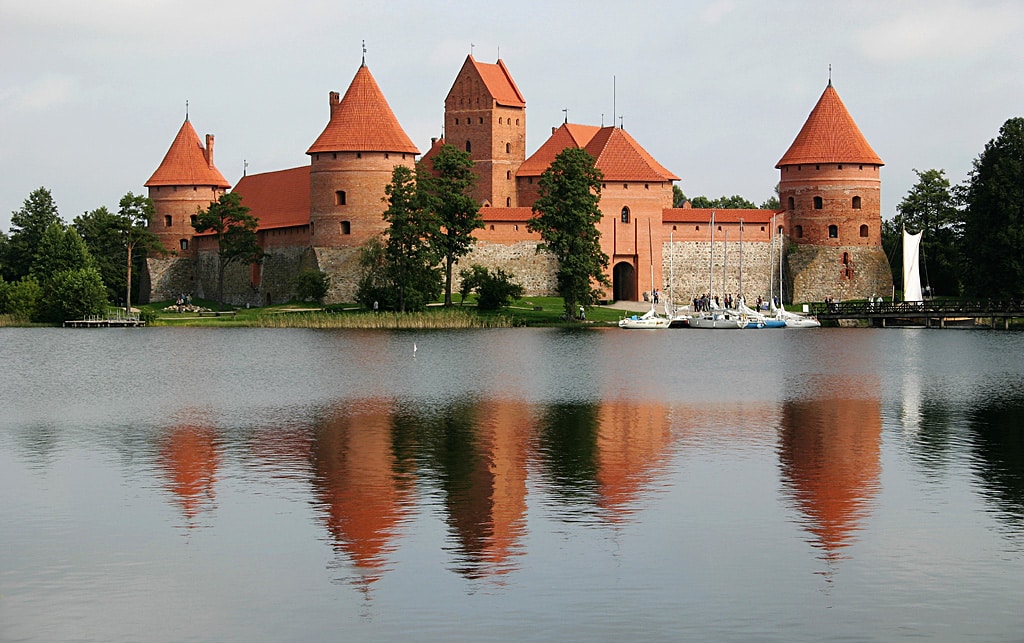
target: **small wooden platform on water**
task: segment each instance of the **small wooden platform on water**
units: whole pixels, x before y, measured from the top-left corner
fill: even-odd
[[[146,325],[145,321],[133,317],[111,318],[90,317],[90,318],[79,320],[68,320],[63,323],[63,327],[82,328],[121,327],[141,327]]]

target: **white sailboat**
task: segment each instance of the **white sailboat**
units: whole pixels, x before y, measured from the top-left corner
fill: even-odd
[[[719,308],[714,304],[713,289],[714,279],[713,270],[714,248],[715,214],[713,210],[710,221],[711,229],[711,235],[709,269],[709,296],[711,311],[694,312],[690,315],[689,324],[690,328],[702,329],[735,330],[751,327],[755,328],[764,327],[762,322],[759,326],[755,320],[751,326],[752,320],[746,315],[736,311]],[[725,271],[723,266],[723,292],[725,288]],[[724,246],[724,253],[728,248]]]
[[[903,246],[903,274],[904,302],[918,304],[923,303],[923,298],[919,266],[919,252],[923,231],[916,234],[909,234],[904,226],[902,230]]]
[[[628,329],[662,329],[670,327],[671,320],[667,317],[663,317],[657,313],[654,302],[654,298],[652,295],[651,300],[651,309],[642,315],[634,315],[620,319],[617,325],[621,328]],[[651,257],[650,264],[652,294],[654,289],[653,252],[653,246],[651,241],[649,244]],[[650,221],[648,221],[649,233],[649,238],[652,242],[652,236],[650,228]]]

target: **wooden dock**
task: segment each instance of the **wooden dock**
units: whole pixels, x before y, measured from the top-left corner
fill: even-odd
[[[865,320],[872,326],[881,327],[914,325],[929,328],[959,328],[968,327],[1010,329],[1012,318],[1024,318],[1024,300],[997,301],[963,300],[937,300],[920,302],[835,302],[831,303],[817,302],[810,305],[810,312],[822,321]]]
[[[80,328],[122,327],[141,327],[146,325],[145,321],[141,320],[137,317],[90,317],[82,320],[68,320],[63,323],[63,327]]]

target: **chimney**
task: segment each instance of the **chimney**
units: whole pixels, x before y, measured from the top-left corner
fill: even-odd
[[[431,137],[431,145],[432,147],[436,144],[438,139],[435,137]]]
[[[204,156],[207,162],[209,167],[213,168],[214,166],[213,158],[214,148],[214,136],[210,134],[206,134],[205,138],[206,140],[206,145],[204,151]]]
[[[335,110],[335,108],[340,104],[340,93],[331,91],[329,94],[329,98],[330,114],[332,118]]]

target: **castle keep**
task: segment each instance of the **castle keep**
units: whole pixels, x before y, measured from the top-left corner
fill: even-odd
[[[892,291],[891,270],[881,246],[880,169],[883,163],[866,141],[830,82],[790,147],[778,162],[780,210],[711,210],[672,207],[674,174],[660,164],[622,128],[563,123],[527,158],[526,102],[504,62],[482,63],[468,55],[445,100],[445,138],[433,140],[420,160],[429,162],[445,142],[471,154],[479,178],[475,187],[484,227],[476,231],[477,245],[460,263],[503,268],[525,286],[528,295],[555,294],[555,259],[538,249],[540,236],[527,230],[542,174],[560,151],[571,146],[587,149],[604,175],[600,203],[602,248],[610,258],[608,299],[635,300],[655,288],[672,293],[680,303],[705,292],[768,296],[773,283],[779,283],[779,252],[784,256],[783,290],[785,301],[861,298]],[[293,299],[292,279],[303,269],[323,270],[332,276],[328,301],[353,301],[359,274],[358,253],[368,239],[386,230],[384,194],[395,165],[414,167],[420,152],[402,128],[365,62],[357,71],[344,96],[330,92],[328,125],[307,150],[309,165],[241,177],[233,189],[259,220],[258,239],[267,257],[259,264],[231,267],[225,278],[225,299],[234,304],[268,305]],[[150,226],[173,255],[148,260],[149,300],[170,299],[183,291],[208,298],[216,289],[216,238],[193,232],[191,219],[231,187],[213,164],[214,137],[207,135],[203,145],[187,117],[163,160],[146,185],[158,211]]]

